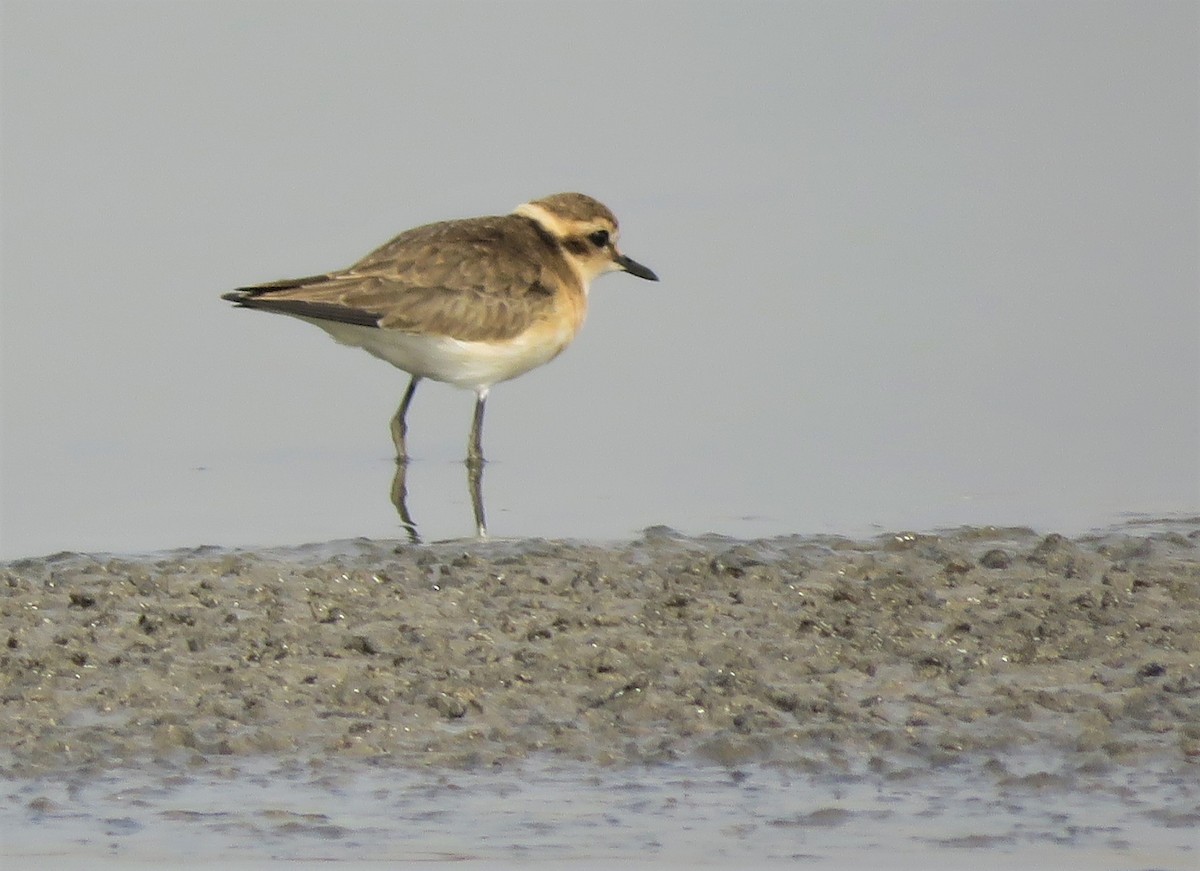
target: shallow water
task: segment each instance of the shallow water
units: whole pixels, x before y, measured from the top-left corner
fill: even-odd
[[[762,4],[748,17],[729,4],[627,4],[600,19],[583,3],[479,4],[470,30],[454,6],[307,4],[287,19],[289,51],[264,66],[262,47],[280,39],[275,4],[4,3],[4,177],[0,339],[0,559],[70,550],[126,552],[201,545],[262,546],[403,534],[388,496],[393,467],[388,426],[407,376],[299,321],[232,309],[219,295],[240,285],[343,267],[406,227],[440,219],[501,212],[554,190],[582,189],[609,204],[622,221],[622,249],[660,273],[657,285],[614,274],[595,282],[586,327],[561,359],[492,391],[484,430],[488,519],[493,535],[625,539],[650,524],[743,537],[1013,523],[1072,535],[1119,521],[1126,514],[1200,511],[1200,369],[1197,358],[1195,19],[1188,4],[1161,4],[1153,17],[1124,4],[889,4]],[[473,402],[470,393],[424,383],[411,410],[410,509],[427,541],[474,532],[462,461]]]
[[[773,867],[935,869],[1040,867],[1192,869],[1200,859],[1200,786],[1190,772],[1137,768],[1087,775],[1045,758],[1024,758],[982,767],[815,774],[776,768],[671,765],[619,770],[546,763],[486,772],[427,772],[354,765],[279,768],[269,761],[249,761],[188,772],[114,771],[98,777],[0,784],[0,822],[8,860],[63,868],[128,867],[255,867],[286,862],[289,867],[374,867],[403,861],[405,867],[461,867],[487,869],[534,867],[600,868],[614,862],[659,868],[712,867]]]

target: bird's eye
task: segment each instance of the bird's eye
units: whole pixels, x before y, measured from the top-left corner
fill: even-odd
[[[590,234],[588,238],[596,247],[601,248],[607,245],[610,237],[608,232],[604,230],[599,230]]]

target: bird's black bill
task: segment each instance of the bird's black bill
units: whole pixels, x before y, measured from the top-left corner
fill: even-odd
[[[658,277],[652,270],[624,255],[619,255],[615,261],[624,271],[643,279],[653,281],[659,281]]]

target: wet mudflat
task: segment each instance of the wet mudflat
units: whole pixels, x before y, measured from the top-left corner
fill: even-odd
[[[1200,520],[1177,520],[1073,540],[1023,529],[971,528],[932,535],[896,534],[867,541],[793,537],[747,542],[650,529],[636,541],[613,545],[531,540],[412,545],[354,540],[280,551],[195,550],[135,558],[65,553],[0,566],[2,789],[13,800],[3,825],[26,833],[22,856],[59,842],[92,859],[102,847],[125,860],[188,841],[168,830],[224,834],[210,857],[519,861],[619,858],[851,862],[872,845],[898,867],[919,846],[955,856],[980,866],[977,855],[1030,859],[1030,850],[1097,850],[1132,867],[1185,867],[1200,854],[1194,835],[1200,816]]]
[[[424,771],[338,763],[310,767],[241,760],[191,771],[119,770],[101,775],[0,785],[9,854],[24,859],[20,866],[89,869],[143,867],[228,868],[326,868],[337,862],[357,868],[500,868],[735,867],[942,869],[1085,868],[1192,870],[1195,866],[1196,786],[1158,765],[1086,773],[1037,754],[1001,768],[958,764],[935,770],[808,774],[771,766],[722,766],[676,763],[620,768],[532,763],[480,772]]]

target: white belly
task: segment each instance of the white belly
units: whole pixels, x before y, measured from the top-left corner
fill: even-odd
[[[373,355],[413,375],[477,391],[516,377],[550,361],[560,353],[574,336],[565,328],[560,332],[537,331],[503,342],[466,341],[308,318],[300,318],[323,329],[340,343],[361,348]]]

